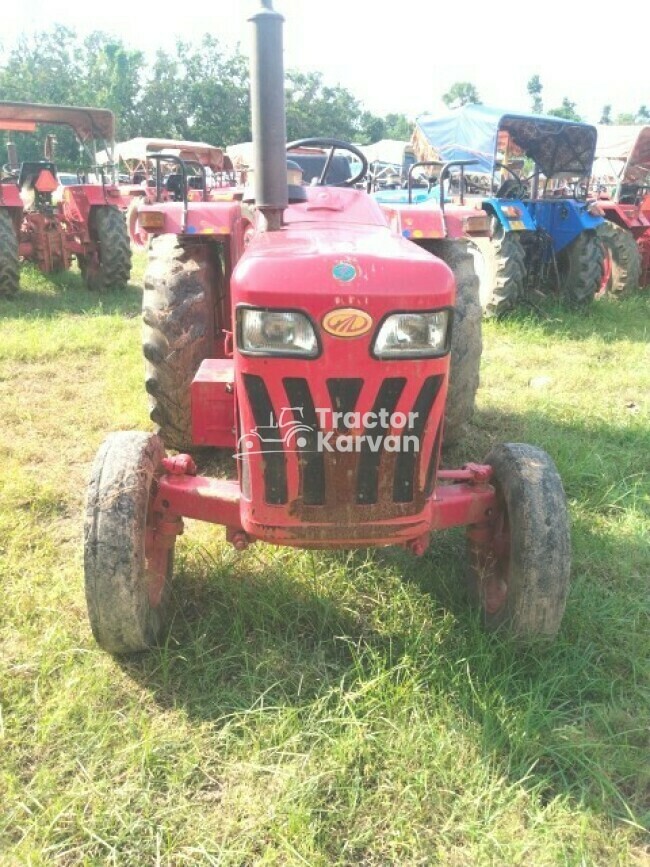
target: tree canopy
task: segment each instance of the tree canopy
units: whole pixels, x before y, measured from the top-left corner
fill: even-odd
[[[58,26],[23,38],[0,54],[0,99],[109,108],[116,114],[118,141],[140,136],[199,140],[222,146],[251,139],[248,59],[237,48],[229,48],[207,33],[197,44],[180,41],[171,50],[158,50],[152,60],[107,33],[95,32],[84,38],[69,28]],[[404,114],[389,114],[382,118],[366,110],[346,87],[326,83],[320,72],[287,71],[287,132],[289,139],[311,136],[330,136],[364,144],[388,138],[409,139],[412,125]],[[72,169],[78,164],[78,148],[71,130],[56,129],[58,162]],[[42,128],[37,136],[13,133],[22,160],[40,155],[44,136],[52,128]]]

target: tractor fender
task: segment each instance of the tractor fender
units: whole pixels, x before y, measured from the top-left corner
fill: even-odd
[[[416,205],[403,205],[393,208],[384,208],[387,221],[391,230],[409,240],[434,239],[441,239],[446,237],[445,226],[442,213],[438,205],[433,208]]]
[[[20,197],[20,193],[17,185],[13,183],[7,183],[5,184],[0,184],[0,205],[7,208],[18,208],[23,209],[23,203]]]
[[[65,219],[71,222],[85,224],[89,222],[92,208],[108,206],[112,205],[120,208],[124,206],[119,188],[113,185],[85,184],[83,185],[71,185],[64,189],[61,205]]]
[[[566,199],[542,199],[528,203],[538,228],[549,234],[552,241],[553,249],[556,254],[563,250],[585,231],[596,230],[604,221],[604,217],[590,212],[591,205],[586,202],[570,198]]]
[[[216,240],[231,236],[241,240],[243,252],[243,241],[247,227],[252,226],[255,218],[251,210],[239,201],[188,202],[186,225],[184,218],[184,208],[182,202],[144,203],[137,205],[138,216],[147,232],[152,235],[171,234],[189,236],[214,236]],[[164,225],[152,227],[147,225],[141,218],[148,213],[162,214]]]
[[[492,197],[482,201],[482,208],[503,227],[504,232],[523,231],[535,231],[536,227],[535,220],[526,206],[521,200],[511,199],[500,199]]]

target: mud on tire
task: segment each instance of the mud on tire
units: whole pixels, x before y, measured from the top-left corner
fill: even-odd
[[[530,445],[514,443],[497,445],[483,462],[493,466],[493,478],[501,515],[492,544],[487,546],[470,543],[469,584],[470,598],[479,606],[485,627],[491,630],[502,628],[520,639],[553,638],[558,632],[564,612],[569,588],[571,551],[569,521],[565,494],[560,477],[552,460],[544,451]]]
[[[570,244],[557,254],[557,262],[560,279],[560,290],[564,298],[571,304],[575,306],[584,306],[590,304],[601,287],[604,273],[604,256],[603,249],[595,231],[591,230],[582,233]]]
[[[641,254],[636,242],[630,231],[616,224],[606,220],[597,230],[597,235],[605,250],[605,255],[609,257],[610,267],[610,275],[606,285],[602,286],[604,293],[609,293],[616,296],[633,291],[639,288],[642,267]]]
[[[10,297],[16,294],[19,288],[19,263],[18,238],[11,215],[7,209],[0,208],[0,297]]]
[[[457,289],[452,330],[449,383],[444,425],[443,446],[453,445],[462,437],[465,426],[471,419],[474,412],[476,394],[479,384],[479,375],[482,347],[482,313],[479,298],[479,280],[476,269],[475,253],[470,250],[470,241],[460,239],[430,242],[426,244],[426,249],[445,262],[454,273]]]
[[[174,553],[173,542],[168,552],[164,573],[152,579],[145,554],[149,513],[156,477],[161,469],[164,447],[160,439],[152,434],[129,431],[111,434],[103,443],[96,457],[88,487],[84,531],[84,566],[86,599],[89,618],[94,637],[102,648],[110,653],[121,654],[141,651],[157,643],[163,634],[167,622]]]
[[[215,245],[205,242],[181,241],[174,235],[162,235],[152,240],[144,281],[142,342],[145,361],[145,385],[149,398],[150,417],[167,447],[183,451],[192,449],[190,390],[191,382],[202,361],[212,355],[215,341],[217,308],[223,291],[223,271]]]

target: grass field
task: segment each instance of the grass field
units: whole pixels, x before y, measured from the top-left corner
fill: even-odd
[[[497,441],[528,441],[548,449],[560,468],[571,507],[574,551],[572,592],[560,638],[550,649],[525,650],[481,631],[462,594],[464,539],[462,532],[442,533],[420,561],[395,550],[310,554],[256,545],[240,556],[227,546],[219,529],[191,522],[179,544],[174,623],[166,647],[135,660],[115,661],[95,646],[86,620],[80,546],[82,503],[90,464],[103,436],[115,429],[148,429],[139,344],[140,289],[100,298],[83,291],[76,273],[51,281],[25,268],[19,297],[0,306],[0,863],[10,865],[390,865],[648,865],[650,808],[649,597],[650,559],[650,294],[620,303],[598,302],[587,316],[552,308],[487,325],[478,417],[467,441],[447,461],[480,460]]]

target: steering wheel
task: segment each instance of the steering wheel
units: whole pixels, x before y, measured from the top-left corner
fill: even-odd
[[[11,178],[18,178],[19,174],[19,168],[13,168],[8,162],[2,166],[2,175]]]
[[[356,147],[350,143],[332,138],[304,138],[288,143],[286,148],[287,152],[300,147],[314,147],[329,148],[325,163],[316,185],[322,186],[326,184],[326,179],[331,167],[334,155],[337,150],[345,151],[354,155],[361,163],[361,169],[356,175],[332,186],[341,186],[350,187],[360,182],[368,174],[368,161],[364,154]]]
[[[495,194],[496,198],[517,199],[524,197],[527,193],[525,182],[511,169],[508,166],[501,163],[495,163],[495,169],[504,169],[511,177],[506,179],[497,190]]]

